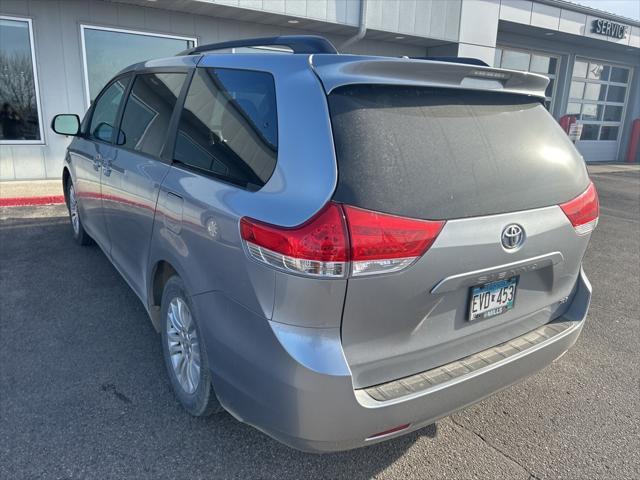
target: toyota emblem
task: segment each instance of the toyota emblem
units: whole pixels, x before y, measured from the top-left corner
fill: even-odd
[[[503,247],[508,250],[513,250],[518,248],[524,243],[525,237],[524,229],[519,225],[515,224],[511,224],[504,228],[502,234],[501,239]]]

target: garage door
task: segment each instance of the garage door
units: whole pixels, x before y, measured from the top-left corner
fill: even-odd
[[[631,77],[631,68],[578,57],[574,63],[567,110],[567,115],[575,115],[583,125],[582,135],[577,144],[579,150],[587,161],[612,161],[616,160],[622,129],[626,103],[628,98],[629,84]]]

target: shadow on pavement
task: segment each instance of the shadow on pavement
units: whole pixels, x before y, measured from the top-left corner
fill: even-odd
[[[434,425],[391,441],[358,450],[318,456],[293,450],[225,414],[203,419],[192,418],[181,409],[170,390],[161,356],[160,341],[139,301],[97,246],[79,247],[73,241],[63,207],[49,209],[48,217],[34,217],[28,209],[2,209],[0,228],[0,290],[2,294],[0,322],[1,343],[0,352],[1,417],[0,462],[4,478],[25,478],[34,476],[122,478],[161,477],[176,474],[183,478],[371,478],[401,457],[421,436],[435,437],[438,429]]]

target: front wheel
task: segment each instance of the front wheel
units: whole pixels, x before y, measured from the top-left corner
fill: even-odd
[[[176,396],[184,408],[193,416],[204,416],[219,412],[222,408],[213,391],[206,350],[201,332],[196,320],[190,299],[179,276],[173,276],[166,283],[163,294],[161,308],[161,330],[163,354],[170,381]]]
[[[72,181],[69,179],[67,183],[67,203],[72,230],[74,239],[78,244],[83,246],[92,244],[92,240],[85,230],[79,215],[78,202],[75,188]]]

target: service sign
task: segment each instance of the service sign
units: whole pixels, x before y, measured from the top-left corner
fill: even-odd
[[[592,23],[592,27],[591,32],[597,34],[614,38],[622,39],[625,38],[627,30],[627,26],[619,23],[604,19],[595,19]]]

